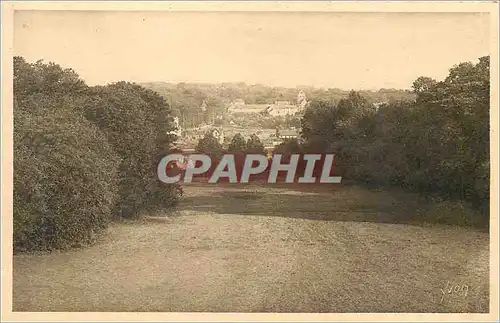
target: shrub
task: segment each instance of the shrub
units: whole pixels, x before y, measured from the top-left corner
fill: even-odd
[[[195,149],[197,153],[207,154],[212,156],[216,158],[220,158],[222,156],[223,152],[223,148],[222,146],[217,139],[211,132],[206,132],[208,133],[205,133],[204,137],[200,139]]]
[[[239,133],[238,133],[234,135],[228,147],[228,152],[234,153],[239,152],[244,152],[246,149],[247,148],[245,140],[243,136]]]
[[[169,151],[174,140],[173,136],[168,135],[174,126],[170,116],[170,109],[163,99],[152,91],[131,83],[119,82],[108,86],[92,88],[89,92],[89,97],[86,101],[84,110],[87,118],[96,123],[106,135],[109,142],[122,159],[120,166],[120,200],[115,210],[116,216],[128,218],[138,217],[142,210],[159,209],[173,205],[177,200],[181,192],[177,184],[165,184],[157,179],[157,165],[161,158]]]
[[[275,153],[284,154],[297,154],[302,152],[299,142],[295,139],[289,139],[277,145],[274,151]]]
[[[69,102],[51,103],[49,98],[37,95],[25,99],[15,105],[14,142],[14,251],[20,250],[64,248],[90,243],[107,225],[116,201],[118,189],[117,181],[118,157],[107,142],[105,137],[96,126],[74,111]]]
[[[170,150],[173,138],[170,134],[173,127],[169,107],[161,97],[154,92],[133,84],[122,82],[103,87],[89,88],[72,69],[63,69],[55,63],[44,64],[41,60],[31,65],[20,57],[14,57],[14,247],[16,251],[23,250],[65,248],[90,243],[98,233],[102,231],[113,216],[137,216],[141,210],[159,209],[174,204],[182,192],[178,185],[166,185],[157,179],[157,165],[162,156]]]
[[[253,133],[247,141],[246,146],[246,152],[250,154],[264,154],[265,152],[264,146],[257,135]]]

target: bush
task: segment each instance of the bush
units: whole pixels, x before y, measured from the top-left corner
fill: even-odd
[[[217,139],[211,132],[206,132],[208,133],[205,133],[204,137],[200,139],[195,149],[197,153],[200,153],[209,155],[216,158],[220,158],[223,154],[223,148],[222,146]]]
[[[234,153],[239,152],[244,152],[246,149],[247,148],[245,140],[243,136],[239,133],[238,133],[234,135],[228,147],[228,152]]]
[[[136,217],[141,210],[156,210],[173,205],[182,193],[179,185],[161,183],[157,177],[157,166],[162,156],[170,151],[174,138],[170,135],[173,125],[169,107],[158,94],[134,84],[122,82],[103,87],[89,88],[72,69],[63,69],[55,63],[44,64],[41,60],[31,65],[20,57],[14,57],[14,251],[23,250],[65,248],[89,243],[105,228],[112,217]]]
[[[98,128],[66,106],[57,106],[39,97],[35,97],[20,103],[14,110],[15,115],[14,134],[14,251],[35,249],[39,250],[71,247],[89,243],[105,228],[112,214],[112,210],[116,202],[118,189],[117,180],[118,158]]]
[[[249,154],[264,154],[265,152],[265,148],[259,138],[256,134],[252,134],[248,140],[247,139],[246,148],[246,152]]]
[[[106,135],[111,145],[122,159],[120,166],[120,199],[115,211],[117,217],[123,217],[127,218],[138,217],[142,210],[161,209],[175,204],[180,194],[180,190],[177,184],[165,184],[158,180],[157,173],[157,166],[162,157],[169,151],[174,140],[173,136],[168,135],[174,126],[170,116],[170,110],[164,100],[152,91],[130,83],[120,82],[103,87],[96,87],[91,89],[84,108],[86,117],[97,124]]]
[[[302,150],[299,143],[297,139],[289,139],[281,143],[275,148],[274,153],[281,154],[297,154],[302,152]]]

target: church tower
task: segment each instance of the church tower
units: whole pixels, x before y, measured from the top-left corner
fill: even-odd
[[[297,106],[301,109],[305,108],[307,101],[305,93],[301,90],[300,90],[297,97]]]

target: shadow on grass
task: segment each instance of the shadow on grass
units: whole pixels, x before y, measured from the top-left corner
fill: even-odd
[[[439,205],[434,204],[418,194],[410,193],[400,190],[384,190],[376,188],[370,188],[349,184],[288,184],[284,183],[268,184],[257,183],[245,184],[222,184],[193,183],[184,186],[185,194],[180,203],[176,206],[175,211],[186,211],[241,215],[268,216],[326,221],[390,223],[422,225],[435,224],[445,224],[472,227],[484,232],[488,228],[480,221],[473,221],[477,214],[463,209],[458,213],[457,209],[444,209]]]
[[[408,202],[404,205],[389,193],[372,191],[354,186],[345,186],[336,184],[316,185],[270,184],[265,185],[251,184],[245,185],[223,184],[204,184],[198,183],[184,186],[186,194],[176,208],[178,210],[225,214],[269,216],[327,221],[354,221],[388,223],[410,223],[414,222],[410,209],[415,207],[408,208]]]

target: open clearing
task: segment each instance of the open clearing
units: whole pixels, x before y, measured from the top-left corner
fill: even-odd
[[[277,184],[273,186],[209,185],[193,184],[186,187],[183,201],[165,217],[133,222],[113,223],[102,241],[90,248],[47,254],[21,254],[14,257],[13,311],[96,311],[235,312],[489,312],[489,234],[477,230],[446,226],[421,226],[405,224],[419,206],[418,200],[413,204],[391,193],[344,185],[335,189],[303,186],[300,190]],[[467,297],[462,291],[442,296],[448,282],[448,287],[468,285]]]

